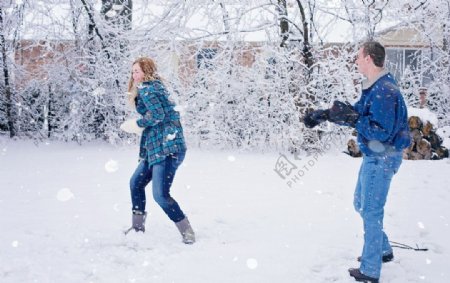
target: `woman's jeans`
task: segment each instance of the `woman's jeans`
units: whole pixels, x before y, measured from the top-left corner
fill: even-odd
[[[170,195],[170,189],[177,169],[183,161],[185,156],[185,152],[180,152],[166,157],[166,159],[161,162],[154,164],[149,167],[146,160],[141,161],[130,180],[131,198],[132,199],[133,211],[145,211],[146,201],[145,187],[151,180],[152,182],[153,198],[169,217],[172,221],[177,222],[184,220],[185,216],[178,204]]]
[[[363,220],[364,230],[364,245],[362,253],[360,271],[364,274],[371,277],[379,278],[380,274],[383,255],[393,252],[383,228],[384,207],[393,175],[398,171],[402,161],[402,152],[394,152],[381,156],[364,156],[362,164],[360,169],[356,188],[354,196],[354,206],[356,210],[361,216]]]

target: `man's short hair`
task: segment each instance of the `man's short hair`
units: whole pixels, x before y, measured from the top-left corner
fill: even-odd
[[[363,49],[363,53],[366,57],[368,54],[372,59],[376,67],[382,67],[384,66],[385,56],[385,49],[379,42],[373,41],[368,41],[370,42],[365,42],[362,47]]]

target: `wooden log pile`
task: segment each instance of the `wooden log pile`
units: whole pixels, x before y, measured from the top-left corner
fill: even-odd
[[[429,121],[424,122],[417,116],[410,116],[408,120],[410,130],[411,142],[410,146],[403,151],[403,159],[414,160],[437,160],[449,157],[449,151],[446,147],[442,145],[443,140],[436,132],[434,125]],[[353,138],[347,142],[347,150],[345,153],[353,157],[361,157],[362,154],[357,144],[356,140]]]
[[[429,121],[424,122],[417,116],[410,116],[408,120],[410,131],[411,140],[411,144],[408,148],[404,150],[403,154],[403,158],[411,160],[437,160],[449,157],[449,152],[447,148],[442,145],[443,141],[441,137],[437,134],[434,125]]]

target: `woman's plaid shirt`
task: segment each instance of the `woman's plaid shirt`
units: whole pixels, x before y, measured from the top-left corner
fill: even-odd
[[[186,151],[186,147],[183,134],[183,129],[180,122],[180,116],[178,112],[174,110],[175,104],[169,100],[169,94],[162,82],[158,80],[143,82],[138,88],[138,95],[136,99],[136,106],[137,112],[142,115],[137,121],[138,126],[145,128],[141,137],[139,158],[147,160],[150,166],[164,160],[168,155],[184,151]]]

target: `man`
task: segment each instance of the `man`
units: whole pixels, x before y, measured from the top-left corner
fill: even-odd
[[[393,260],[393,252],[383,228],[384,207],[392,178],[399,168],[402,161],[402,150],[410,145],[410,140],[406,105],[395,80],[391,74],[384,69],[385,53],[384,47],[379,42],[365,42],[359,50],[356,61],[358,71],[367,78],[362,85],[362,93],[360,99],[353,106],[336,100],[330,109],[310,112],[304,118],[304,122],[307,127],[311,128],[327,120],[338,124],[356,128],[358,144],[363,154],[363,158],[354,195],[354,207],[361,216],[364,224],[364,245],[361,256],[357,259],[361,262],[359,268],[350,268],[349,273],[356,281],[367,282],[379,282],[382,261],[387,262]]]

